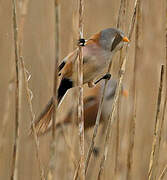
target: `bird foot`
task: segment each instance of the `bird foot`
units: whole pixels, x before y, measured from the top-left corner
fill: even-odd
[[[80,46],[85,46],[86,40],[84,38],[80,38],[82,39],[79,39],[78,44]]]
[[[111,78],[111,74],[109,73],[106,74],[101,78],[94,83],[95,84],[99,83],[100,81],[104,79],[109,80]]]

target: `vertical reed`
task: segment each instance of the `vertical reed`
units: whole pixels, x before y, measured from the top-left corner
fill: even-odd
[[[137,92],[136,85],[136,79],[137,81],[136,73],[138,65],[138,61],[140,60],[140,55],[141,53],[140,48],[140,44],[139,42],[141,33],[140,31],[141,21],[140,17],[141,18],[140,0],[139,1],[137,13],[136,27],[135,34],[135,55],[134,64],[133,75],[132,90],[133,90],[132,94],[133,104],[132,103],[133,111],[132,116],[130,120],[129,131],[129,140],[128,149],[127,166],[127,175],[126,179],[130,180],[131,178],[132,180],[132,173],[133,159],[134,145],[135,131],[136,117],[137,101],[136,90]]]
[[[13,28],[14,42],[15,56],[15,60],[16,78],[15,96],[15,128],[14,133],[15,133],[13,149],[12,156],[12,161],[11,174],[10,179],[12,180],[16,180],[18,179],[17,175],[18,168],[17,170],[18,160],[18,154],[19,136],[19,129],[20,107],[20,83],[19,74],[20,72],[19,67],[19,56],[18,52],[19,48],[18,35],[18,31],[17,16],[17,12],[16,8],[17,8],[16,4],[16,0],[13,0],[12,3],[13,15],[12,13],[13,19]]]
[[[77,68],[78,76],[78,84],[79,88],[78,92],[78,116],[79,132],[80,150],[80,164],[81,180],[85,180],[85,168],[84,145],[84,121],[83,98],[83,86],[82,88],[83,82],[83,58],[82,49],[79,45],[79,59]],[[84,4],[84,0],[79,0],[79,25],[78,30],[79,28],[78,35],[79,39],[83,38],[83,20]]]
[[[163,179],[167,172],[167,163],[164,168],[160,174],[160,175],[158,179],[159,180],[163,180]]]
[[[164,69],[164,65],[161,66],[161,75],[160,80],[158,97],[157,104],[156,118],[155,123],[154,130],[154,134],[152,146],[152,151],[151,151],[149,167],[148,178],[149,180],[157,178],[156,177],[157,173],[157,169],[156,169],[158,165],[159,151],[161,143],[161,141],[162,129],[164,124],[165,114],[167,99],[167,34],[166,27],[167,27],[165,23],[165,41],[166,49],[165,47],[166,53],[165,51],[166,56],[165,63],[165,77],[166,81],[165,94],[165,98],[162,111],[162,118],[160,118],[160,110],[162,94],[162,90],[164,83],[163,84],[164,79],[163,74]],[[162,171],[158,179],[159,180],[163,179],[163,178],[167,171],[167,164]],[[165,0],[165,20],[167,17],[167,4]]]
[[[126,66],[126,55],[124,59],[123,60],[123,61],[120,72],[121,72],[118,85],[117,86],[117,87],[114,100],[112,107],[112,110],[110,115],[108,124],[106,132],[106,136],[105,140],[104,149],[103,155],[100,164],[100,168],[98,174],[98,180],[102,179],[101,178],[102,173],[104,169],[104,164],[107,158],[108,152],[109,138],[110,140],[112,126],[114,121],[114,117],[118,101],[118,98],[120,94],[120,91],[123,78]],[[139,1],[140,0],[136,0],[135,2],[133,15],[132,16],[131,23],[129,29],[129,34],[128,32],[129,39],[131,39],[133,31],[136,18],[136,13]],[[126,46],[126,54],[127,56],[129,46]]]
[[[56,162],[55,158],[56,146],[55,126],[56,121],[57,107],[57,94],[58,76],[58,64],[60,57],[60,5],[59,0],[54,0],[54,6],[55,30],[54,28],[55,34],[55,64],[54,77],[53,94],[53,105],[54,107],[52,119],[52,140],[50,150],[51,150],[51,154],[49,168],[48,179],[50,180],[54,180],[56,177],[54,170],[55,172],[55,166]]]
[[[86,158],[86,163],[85,168],[87,174],[87,171],[88,167],[92,152],[93,152],[94,144],[95,144],[96,136],[97,134],[100,121],[101,114],[103,105],[104,97],[106,89],[107,81],[109,80],[105,80],[104,89],[103,87],[102,95],[100,101],[97,115],[95,124],[93,132],[93,134],[90,145],[88,151]],[[121,0],[120,5],[118,17],[117,28],[120,24],[121,13],[123,8],[123,4],[124,0]],[[112,65],[111,61],[112,62],[110,59],[110,63],[108,69],[108,71],[109,73]]]
[[[33,94],[29,87],[28,82],[30,78],[31,75],[29,73],[27,77],[27,74],[28,72],[25,67],[23,57],[20,57],[22,70],[23,71],[24,81],[26,91],[28,102],[29,107],[31,116],[32,130],[34,138],[35,143],[36,157],[37,159],[40,172],[40,179],[42,180],[46,179],[44,177],[44,171],[39,154],[39,141],[37,136],[37,132],[36,131],[34,122],[35,118],[35,114],[33,110],[32,102]]]
[[[109,80],[105,80],[104,88],[103,89],[102,94],[99,105],[98,112],[96,117],[96,121],[94,126],[93,135],[91,140],[91,144],[90,144],[86,158],[85,173],[87,173],[88,166],[90,161],[91,155],[93,151],[94,146],[97,133],[100,121],[101,114],[103,105],[104,97],[106,89],[107,81]],[[108,71],[109,71],[111,67],[111,62],[108,69]]]
[[[116,138],[115,155],[115,164],[114,171],[115,177],[117,177],[119,156],[119,151],[120,135],[120,111],[121,113],[120,108],[120,101],[121,97],[119,97],[117,107],[117,114],[115,118],[117,118],[116,125]],[[123,29],[123,25],[126,23],[122,20],[125,19],[126,13],[126,0],[121,0],[120,5],[118,16],[116,28],[117,27],[118,29],[122,27]],[[120,52],[119,63],[119,68],[122,63],[123,57],[123,51],[121,48]],[[119,71],[118,74],[119,76]]]
[[[160,137],[160,129],[162,121],[162,119],[160,117],[160,111],[162,95],[162,91],[164,78],[164,65],[161,65],[161,68],[160,81],[158,95],[157,105],[156,116],[154,128],[154,134],[152,146],[152,149],[150,157],[149,170],[148,175],[148,179],[151,180],[156,178],[156,169],[158,158],[159,154],[158,156],[159,151],[158,153],[159,144],[158,146],[159,142],[158,144]]]
[[[166,83],[165,90],[165,99],[163,108],[162,117],[162,121],[160,130],[162,131],[163,125],[164,125],[165,115],[167,100],[167,22],[166,24],[167,16],[167,4],[166,0],[164,1],[165,7],[165,24],[166,22],[165,27],[165,48],[166,46],[165,51],[165,57],[166,55],[165,60],[165,81],[166,79],[165,85]],[[166,164],[159,177],[158,180],[162,180],[167,172],[167,164]],[[160,133],[161,135],[161,132]],[[161,142],[161,139],[160,140]]]
[[[20,2],[19,6],[20,12],[19,31],[18,35],[19,41],[19,57],[21,66],[20,68],[22,71],[24,79],[25,88],[27,96],[28,103],[30,111],[31,117],[32,129],[34,137],[36,153],[36,157],[38,162],[40,172],[40,176],[41,180],[44,180],[44,171],[42,166],[40,157],[39,156],[39,142],[37,136],[37,134],[35,130],[34,122],[35,118],[35,114],[33,110],[32,102],[33,94],[28,85],[28,81],[29,81],[31,76],[25,67],[23,57],[23,38],[24,32],[25,18],[27,14],[28,8],[28,6],[29,0],[25,0],[21,2]]]

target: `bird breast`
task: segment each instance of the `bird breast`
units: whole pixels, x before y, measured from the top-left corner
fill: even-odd
[[[87,47],[86,45],[83,50],[83,65],[84,83],[88,83],[86,82],[92,81],[97,78],[103,75],[104,75],[105,72],[107,67],[108,67],[112,53],[104,50],[98,46]]]

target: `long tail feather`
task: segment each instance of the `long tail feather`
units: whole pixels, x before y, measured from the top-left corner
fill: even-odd
[[[48,128],[51,123],[51,121],[53,110],[54,105],[53,104],[53,98],[51,98],[47,105],[46,105],[44,109],[39,116],[35,121],[35,128],[38,135],[43,134]],[[31,133],[32,135],[32,132]]]
[[[53,102],[53,98],[51,98],[47,105],[46,105],[44,109],[39,116],[35,121],[35,128],[38,135],[45,133],[50,127],[51,123],[53,110],[54,106]],[[73,83],[72,82],[72,81],[66,78],[63,78],[58,89],[58,108],[61,103],[68,89],[72,88]],[[32,135],[32,132],[31,133]]]

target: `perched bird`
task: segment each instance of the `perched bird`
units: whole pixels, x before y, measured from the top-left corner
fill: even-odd
[[[89,87],[93,87],[94,85],[94,81],[98,82],[103,79],[110,78],[110,75],[105,73],[107,73],[107,68],[113,55],[119,50],[123,47],[124,44],[129,42],[128,38],[124,35],[124,33],[117,29],[112,28],[108,28],[101,31],[92,36],[86,41],[85,42],[83,47],[83,84],[87,83]],[[58,68],[59,73],[60,83],[58,90],[58,103],[59,105],[61,101],[64,96],[69,89],[74,87],[77,83],[77,73],[75,69],[75,68],[77,61],[78,53],[78,49],[76,49],[66,57],[64,58]],[[45,108],[37,119],[35,123],[39,127],[43,128],[47,127],[50,122],[52,115],[54,105],[53,104],[53,98],[51,98],[49,102],[46,106]],[[79,42],[83,43],[83,41]],[[96,79],[101,78],[98,80]]]
[[[125,37],[124,33],[119,30],[112,28],[108,28],[94,35],[88,40],[86,42],[84,46],[83,47],[83,84],[87,83],[89,87],[92,87],[95,79],[103,77],[107,72],[106,73],[106,68],[107,68],[114,53],[122,48],[124,44],[125,43],[129,42],[128,38],[126,37]],[[66,57],[63,60],[59,67],[59,75],[61,80],[60,85],[58,89],[58,102],[60,102],[62,98],[65,94],[67,90],[73,87],[77,84],[77,73],[74,67],[77,61],[76,60],[78,56],[78,49],[76,49]]]
[[[99,105],[100,99],[102,93],[103,87],[104,82],[102,82],[93,88],[84,87],[84,101],[83,99],[84,105],[84,126],[85,130],[94,126],[95,124],[97,114]],[[111,110],[115,93],[117,85],[117,81],[113,78],[109,80],[106,87],[106,92],[104,97],[104,101],[102,111],[100,122],[107,122],[104,120],[107,120],[109,115],[111,112]],[[57,122],[56,123],[56,128],[60,127],[61,125],[65,125],[72,124],[73,120],[75,120],[75,124],[77,125],[77,118],[73,117],[73,109],[72,104],[67,114],[65,117]],[[38,134],[43,134],[47,132],[51,129],[51,120],[49,124],[45,125],[44,126],[44,122],[42,126],[40,126],[40,120],[37,124],[36,122],[36,129]],[[123,96],[127,96],[127,92],[122,86],[121,93]],[[43,121],[46,122],[48,121]]]

